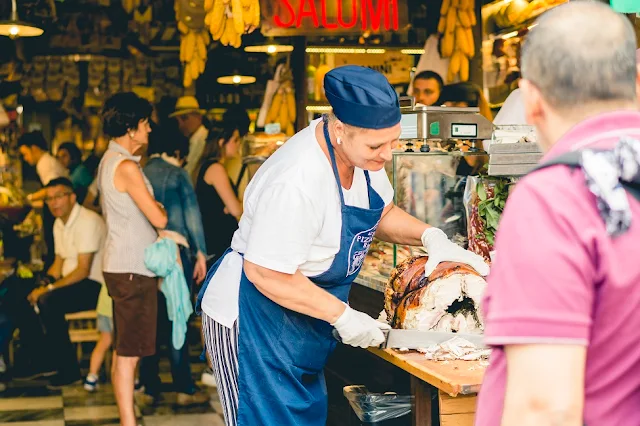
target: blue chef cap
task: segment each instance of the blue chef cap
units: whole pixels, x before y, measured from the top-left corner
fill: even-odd
[[[344,123],[358,127],[370,129],[379,129],[392,127],[400,122],[401,116],[398,97],[394,89],[382,74],[366,67],[348,65],[333,69],[324,76],[324,87],[327,98],[337,118]]]

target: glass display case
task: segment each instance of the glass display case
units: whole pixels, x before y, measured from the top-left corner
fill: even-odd
[[[442,229],[450,239],[463,247],[467,248],[467,213],[465,207],[465,193],[467,178],[476,174],[487,164],[489,157],[485,152],[473,153],[456,151],[454,152],[395,152],[391,163],[387,170],[395,192],[394,203],[413,216],[435,227]],[[401,245],[394,245],[374,240],[364,265],[364,274],[379,274],[386,277],[396,265],[409,256],[424,254],[424,248]]]

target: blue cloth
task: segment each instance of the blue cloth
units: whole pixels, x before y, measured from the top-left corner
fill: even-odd
[[[337,118],[344,123],[358,127],[370,129],[381,129],[396,126],[400,121],[401,115],[398,96],[394,89],[382,74],[369,68],[351,65],[334,68],[324,76],[324,87],[326,96]]]
[[[169,320],[172,322],[172,344],[175,349],[179,349],[183,347],[187,331],[188,319],[193,312],[193,308],[191,303],[190,294],[183,272],[177,261],[177,245],[172,239],[164,238],[145,249],[145,266],[158,276],[164,278],[161,286],[161,290],[165,297],[167,302],[167,311]]]
[[[165,161],[161,158],[152,158],[146,164],[143,170],[153,187],[155,199],[163,204],[166,210],[168,218],[166,229],[177,232],[186,238],[193,253],[199,252],[207,253],[202,219],[194,188],[186,171]]]
[[[338,344],[332,336],[332,327],[329,323],[284,308],[263,295],[243,274],[240,286],[239,315],[239,381],[238,426],[260,425],[269,426],[322,426],[326,424],[328,407],[326,386],[323,370],[328,358]],[[380,220],[385,205],[382,199],[371,186],[368,172],[365,171],[370,205],[368,209],[345,205],[344,198],[332,146],[328,144],[337,190],[340,196],[342,224],[339,250],[328,271],[309,279],[344,302],[348,300],[351,284],[359,272]],[[326,141],[330,140],[325,121],[324,129]]]

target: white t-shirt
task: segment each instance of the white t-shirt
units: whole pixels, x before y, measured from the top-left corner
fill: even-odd
[[[233,250],[244,255],[245,259],[260,266],[283,273],[292,274],[298,270],[306,276],[316,276],[328,270],[339,249],[342,222],[339,196],[331,164],[320,147],[315,136],[316,125],[322,125],[321,120],[315,120],[306,128],[293,137],[261,166],[246,190],[244,200],[244,212],[232,241]],[[224,260],[211,280],[202,301],[202,310],[211,318],[228,327],[232,326],[238,315],[238,292],[243,260],[237,255],[229,255]],[[346,205],[369,208],[369,199],[364,171],[356,168],[351,189],[342,188]],[[380,195],[386,206],[392,202],[394,191],[384,169],[380,171],[369,173],[373,189]]]
[[[55,254],[63,259],[62,276],[66,276],[78,267],[78,255],[92,253],[94,254],[89,276],[88,278],[99,283],[104,283],[102,272],[103,249],[106,235],[106,227],[102,218],[94,212],[76,204],[73,208],[66,225],[59,217],[55,220],[53,229],[55,250]]]
[[[36,164],[36,170],[39,177],[43,185],[47,185],[51,180],[61,177],[69,177],[68,170],[55,158],[47,152],[43,154]]]

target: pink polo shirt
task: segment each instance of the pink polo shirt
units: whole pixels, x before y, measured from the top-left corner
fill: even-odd
[[[633,215],[631,228],[622,236],[612,239],[607,234],[593,195],[587,189],[582,171],[560,166],[536,172],[524,178],[518,183],[509,199],[501,221],[496,244],[496,261],[493,265],[484,302],[486,342],[494,347],[479,397],[476,419],[476,426],[500,426],[506,386],[507,368],[504,345],[523,344],[571,344],[587,346],[584,420],[587,426],[597,425],[638,426],[640,419],[640,203],[629,195]],[[615,145],[622,135],[640,139],[640,113],[620,111],[596,116],[574,127],[554,146],[545,159],[576,149],[587,147],[609,148]]]

